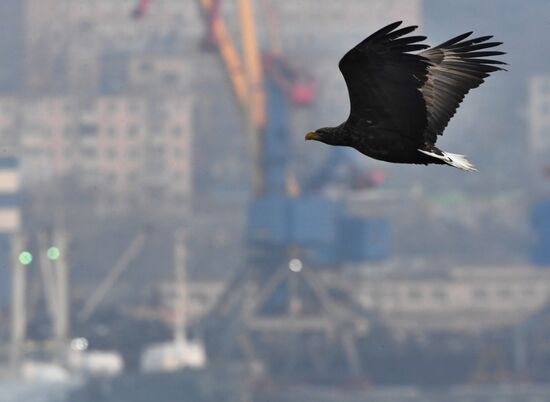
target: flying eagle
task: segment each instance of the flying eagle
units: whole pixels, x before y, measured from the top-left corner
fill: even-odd
[[[446,164],[467,171],[477,171],[465,156],[442,151],[435,146],[438,135],[441,135],[466,94],[472,89],[478,87],[490,73],[503,69],[497,66],[507,64],[489,57],[506,54],[500,51],[486,50],[502,44],[501,42],[489,42],[492,35],[469,39],[472,32],[465,33],[432,48],[419,42],[425,41],[426,36],[408,36],[417,26],[398,28],[402,22],[395,22],[374,33],[345,54],[338,64],[347,86],[350,100],[350,112],[348,120],[336,127],[321,128],[306,135],[305,140],[317,140],[330,145],[349,146],[370,157],[388,162],[416,164]],[[423,50],[415,55],[410,52]]]

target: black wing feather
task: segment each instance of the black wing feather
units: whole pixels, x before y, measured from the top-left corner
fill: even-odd
[[[374,124],[382,134],[386,129],[422,143],[427,123],[426,105],[420,89],[426,81],[429,61],[420,55],[411,54],[410,52],[425,49],[427,45],[419,43],[424,40],[425,36],[404,36],[418,28],[414,26],[397,29],[402,22],[395,22],[372,34],[344,55],[338,66],[347,84],[350,100],[350,115],[346,124],[359,134]]]
[[[473,32],[469,32],[451,39],[433,48],[424,51],[419,54],[430,61],[427,78],[421,90],[426,103],[428,121],[428,125],[425,135],[425,141],[432,144],[436,142],[437,136],[442,134],[449,121],[454,115],[464,97],[470,90],[479,86],[490,73],[503,69],[498,65],[506,65],[502,61],[484,58],[486,57],[499,56],[506,53],[499,51],[483,51],[486,49],[493,48],[502,44],[501,42],[487,42],[493,36],[485,36],[466,40]]]

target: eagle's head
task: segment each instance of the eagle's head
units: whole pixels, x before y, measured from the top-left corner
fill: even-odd
[[[338,127],[324,127],[308,133],[306,134],[305,139],[306,141],[311,140],[319,141],[325,143],[329,145],[346,145],[342,143],[343,139],[339,132]]]

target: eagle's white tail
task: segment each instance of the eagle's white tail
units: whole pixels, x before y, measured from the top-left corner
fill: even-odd
[[[442,160],[447,164],[454,167],[465,171],[472,172],[478,171],[477,170],[474,165],[469,161],[465,155],[449,153],[450,152],[441,151],[442,153],[441,155],[433,152],[426,151],[426,150],[419,149],[417,150],[425,154],[436,158]]]

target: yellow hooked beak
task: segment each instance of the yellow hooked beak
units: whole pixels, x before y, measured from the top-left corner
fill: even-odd
[[[310,140],[316,140],[318,139],[318,135],[314,132],[308,132],[305,137],[305,141]]]

